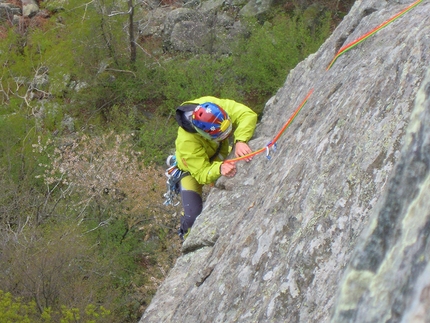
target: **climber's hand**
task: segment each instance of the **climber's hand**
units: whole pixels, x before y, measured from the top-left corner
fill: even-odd
[[[230,177],[234,177],[237,171],[235,163],[229,162],[224,162],[223,164],[222,162],[220,169],[222,177],[223,176]]]
[[[244,156],[248,154],[252,153],[252,151],[248,145],[247,143],[238,141],[235,145],[235,157],[239,157]],[[252,156],[246,159],[244,160],[248,162],[252,160]]]

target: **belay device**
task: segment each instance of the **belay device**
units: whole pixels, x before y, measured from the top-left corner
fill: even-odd
[[[163,205],[171,205],[176,206],[181,202],[175,200],[180,191],[179,183],[181,179],[185,176],[189,174],[188,172],[184,172],[180,170],[177,166],[176,155],[170,155],[166,161],[167,166],[169,166],[164,174],[167,176],[167,192],[163,195],[166,199]]]

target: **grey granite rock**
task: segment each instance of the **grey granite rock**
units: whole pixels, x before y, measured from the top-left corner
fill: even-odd
[[[270,161],[260,154],[250,163],[238,162],[239,171],[234,179],[220,179],[209,195],[203,210],[183,246],[183,253],[156,294],[140,322],[389,322],[430,322],[428,311],[429,298],[430,168],[430,2],[426,1],[339,57],[331,69],[325,70],[339,48],[363,35],[399,12],[412,2],[358,0],[344,20],[317,52],[299,64],[289,75],[284,85],[266,105],[263,117],[250,144],[255,149],[265,146],[281,128],[309,91],[314,89],[308,101],[294,121],[281,137]]]

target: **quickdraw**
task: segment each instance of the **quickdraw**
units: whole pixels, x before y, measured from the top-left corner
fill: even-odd
[[[233,163],[238,161],[243,160],[261,153],[265,151],[266,151],[266,157],[270,160],[271,158],[269,154],[269,149],[273,147],[273,150],[277,151],[276,150],[276,142],[298,114],[305,104],[312,93],[314,89],[311,89],[305,98],[290,117],[272,141],[264,147],[253,152],[249,154],[239,157],[223,161],[226,162]]]
[[[175,201],[180,191],[179,183],[181,179],[189,174],[188,172],[181,171],[177,166],[176,156],[172,155],[167,158],[167,165],[170,166],[166,171],[165,174],[167,178],[167,192],[163,195],[166,200],[162,205],[170,205],[177,206],[181,201]]]

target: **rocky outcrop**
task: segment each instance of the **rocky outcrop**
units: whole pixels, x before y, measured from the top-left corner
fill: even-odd
[[[264,17],[274,5],[274,1],[270,0],[229,1],[219,0],[210,0],[206,1],[188,1],[178,8],[158,7],[154,4],[150,6],[151,10],[144,11],[138,28],[139,34],[145,37],[162,38],[164,51],[183,52],[188,52],[200,54],[214,54],[219,55],[231,53],[233,47],[241,38],[249,33],[242,20],[252,17],[257,17],[264,22]],[[319,5],[313,5],[305,9],[303,14],[309,25],[315,26],[319,24],[327,9]]]
[[[208,0],[172,1],[170,5],[165,5],[158,0],[150,0],[134,4],[134,20],[139,42],[149,38],[162,41],[162,48],[155,48],[153,53],[158,55],[161,51],[182,52],[201,54],[214,54],[219,55],[230,54],[234,45],[242,37],[249,33],[241,21],[250,17],[258,17],[261,21],[276,4],[273,0]],[[23,24],[23,18],[30,21],[34,18],[46,19],[64,10],[64,3],[60,1],[51,1],[45,5],[46,9],[40,9],[37,0],[22,0],[22,7],[17,7],[4,1],[9,0],[0,0],[0,24],[8,20],[10,24],[18,26]],[[317,26],[327,8],[314,5],[305,10],[304,15],[309,23]],[[128,7],[123,3],[123,12],[125,15]],[[105,8],[105,15],[109,16],[109,9]],[[58,17],[59,22],[63,19]]]
[[[236,7],[230,7],[222,1],[212,0],[211,1],[195,2],[189,2],[178,8],[156,8],[145,13],[138,28],[141,35],[147,37],[162,38],[164,50],[182,52],[227,54],[231,52],[232,44],[236,43],[238,38],[247,32],[240,22]]]
[[[325,70],[339,48],[363,35],[402,10],[413,1],[391,1],[364,0],[356,2],[350,12],[319,51],[302,62],[290,73],[284,85],[266,105],[263,117],[250,144],[255,150],[268,144],[310,90],[314,89],[304,108],[279,140],[277,150],[269,161],[259,154],[251,163],[239,162],[239,171],[234,179],[220,179],[210,194],[204,207],[182,249],[183,253],[156,294],[140,322],[430,322],[428,311],[429,298],[430,166],[430,2],[424,0],[415,8],[339,57],[331,69]]]
[[[343,322],[347,321],[362,322],[430,322],[429,306],[430,302],[430,270],[429,255],[430,241],[429,237],[430,229],[430,176],[429,172],[430,160],[430,69],[428,69],[426,78],[417,94],[414,107],[403,143],[400,157],[381,197],[371,217],[365,233],[358,243],[343,279],[335,309],[334,321]]]
[[[22,15],[25,17],[30,17],[30,18],[36,15],[39,11],[39,6],[36,0],[22,0]]]
[[[162,38],[164,51],[183,52],[188,52],[200,54],[230,54],[234,45],[240,38],[249,34],[243,21],[251,17],[264,21],[269,12],[278,4],[272,0],[216,0],[196,1],[192,0],[181,4],[176,1],[175,6],[165,7],[160,7],[157,1],[149,2],[146,8],[139,15],[139,34],[143,37]],[[308,24],[313,28],[321,23],[329,9],[319,4],[313,4],[303,9],[303,14]],[[344,5],[349,8],[349,4]]]
[[[13,22],[15,17],[19,16],[28,17],[34,17],[39,11],[39,6],[36,0],[21,0],[21,7],[15,6],[17,5],[12,4],[5,0],[0,0],[0,23],[6,21]]]
[[[21,8],[6,2],[0,0],[0,24],[7,23],[13,23],[14,19],[14,16],[22,14],[21,13]]]

